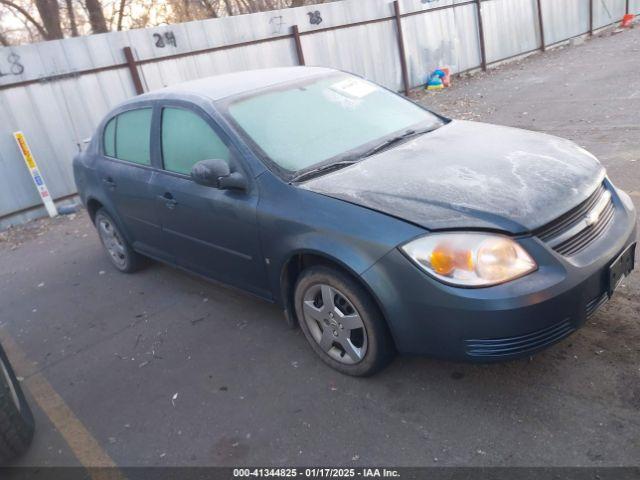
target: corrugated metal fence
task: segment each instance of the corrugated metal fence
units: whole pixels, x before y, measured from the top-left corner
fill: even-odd
[[[396,6],[392,0],[346,0],[340,2],[123,32],[116,32],[0,49],[0,227],[40,215],[39,198],[12,138],[12,131],[22,130],[26,135],[53,197],[62,198],[75,194],[71,161],[83,139],[91,135],[95,126],[109,109],[142,89],[148,91],[191,79],[240,70],[301,64],[329,66],[355,72],[396,90],[424,84],[427,73],[439,66],[448,65],[456,74],[540,49],[619,21],[625,12],[639,13],[640,0],[399,0]]]

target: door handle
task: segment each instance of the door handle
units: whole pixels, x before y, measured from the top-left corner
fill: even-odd
[[[169,209],[174,209],[178,204],[178,203],[170,192],[166,192],[162,195],[159,195],[158,198],[163,201],[165,202],[165,206]]]
[[[112,177],[105,177],[101,180],[107,185],[107,187],[111,189],[115,189],[116,185],[116,184]]]

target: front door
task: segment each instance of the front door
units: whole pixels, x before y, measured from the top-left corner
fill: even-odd
[[[160,131],[160,153],[162,157],[162,169],[152,176],[151,188],[155,196],[166,247],[179,265],[196,272],[251,291],[262,296],[270,297],[256,216],[258,193],[254,182],[250,181],[247,191],[222,190],[197,184],[189,177],[192,166],[199,161],[207,159],[223,159],[229,163],[232,170],[243,169],[238,155],[206,114],[182,107],[164,107],[161,112]]]

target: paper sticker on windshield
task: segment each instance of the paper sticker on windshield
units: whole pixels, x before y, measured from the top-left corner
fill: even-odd
[[[356,99],[360,99],[365,97],[376,91],[379,88],[368,82],[356,78],[343,80],[332,85],[330,89],[342,95]]]

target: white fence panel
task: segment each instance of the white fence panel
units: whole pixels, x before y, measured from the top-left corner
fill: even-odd
[[[83,139],[89,136],[106,112],[122,101],[135,95],[135,88],[123,54],[124,46],[132,49],[145,90],[150,91],[187,80],[247,69],[297,65],[298,58],[291,27],[298,24],[306,63],[337,68],[357,73],[395,90],[403,88],[393,0],[345,0],[340,2],[123,32],[116,32],[21,46],[0,48],[0,228],[6,225],[7,215],[39,205],[39,198],[13,140],[12,131],[21,130],[25,133],[53,196],[60,197],[76,193],[70,163]],[[476,3],[468,0],[400,0],[409,82],[413,86],[424,84],[428,73],[438,67],[449,66],[454,73],[476,68],[482,63]],[[487,62],[497,61],[536,49],[540,46],[537,0],[482,0],[482,9]],[[541,0],[546,44],[552,44],[589,31],[590,0]],[[618,21],[624,13],[626,0],[594,0],[593,21],[595,28]],[[631,13],[640,13],[640,0],[629,0]],[[28,80],[31,84],[6,88],[1,87]],[[234,45],[245,42],[257,42],[238,47]]]
[[[542,6],[545,34],[545,40],[547,45],[559,42],[578,35],[583,34],[589,31],[589,0],[542,0]]]
[[[536,0],[491,0],[482,3],[482,12],[485,36],[487,61],[491,62],[534,50],[540,47],[540,41],[538,15]]]
[[[594,29],[600,28],[611,24],[620,20],[626,12],[626,0],[594,0]]]

